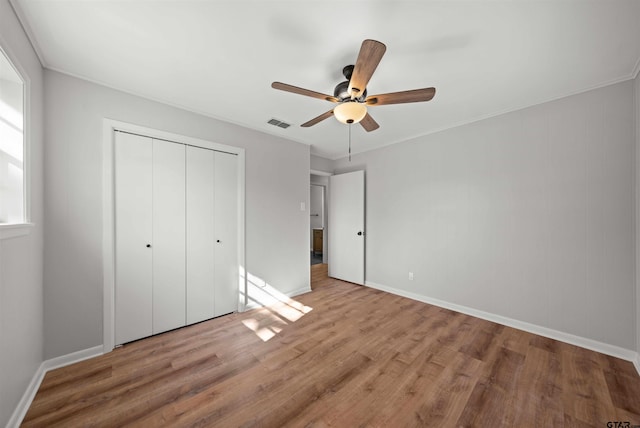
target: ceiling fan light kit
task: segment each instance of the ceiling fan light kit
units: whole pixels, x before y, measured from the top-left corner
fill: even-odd
[[[435,96],[435,87],[367,96],[367,85],[386,50],[386,46],[378,41],[368,39],[363,41],[355,65],[348,65],[343,68],[343,74],[347,80],[340,83],[335,87],[333,96],[278,82],[273,82],[271,86],[276,89],[323,100],[338,104],[332,109],[302,124],[301,127],[310,127],[322,121],[331,116],[335,116],[338,121],[345,124],[359,123],[368,132],[378,129],[379,125],[367,111],[367,106],[371,107],[375,106],[406,103],[430,101]]]
[[[360,103],[356,101],[345,101],[334,108],[333,113],[337,120],[345,124],[358,123],[365,117],[367,113],[367,109],[365,105]]]

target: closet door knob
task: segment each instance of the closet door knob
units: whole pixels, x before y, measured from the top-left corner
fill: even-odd
[[[147,248],[151,248],[151,244],[147,244],[146,246]]]
[[[220,243],[221,241],[219,239],[215,242]]]

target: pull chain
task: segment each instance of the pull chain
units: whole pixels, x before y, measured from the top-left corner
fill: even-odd
[[[349,158],[349,162],[351,162],[351,128],[352,124],[350,122],[349,125],[349,145],[348,150]]]

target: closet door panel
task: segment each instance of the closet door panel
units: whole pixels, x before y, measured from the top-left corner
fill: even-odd
[[[215,248],[214,225],[214,167],[215,151],[190,146],[186,148],[187,160],[186,184],[187,246],[187,290],[186,294],[187,302],[187,324],[199,322],[214,317],[214,252]]]
[[[153,334],[184,326],[186,322],[185,275],[185,146],[160,140],[153,140],[153,270]]]
[[[115,267],[115,344],[121,344],[151,335],[153,331],[152,320],[152,250],[146,246],[152,242],[152,139],[124,133],[116,132],[115,137]]]
[[[215,315],[217,316],[238,310],[239,292],[238,284],[237,233],[237,156],[221,152],[215,152],[215,166],[214,170],[215,178],[214,224],[216,241],[215,250]]]

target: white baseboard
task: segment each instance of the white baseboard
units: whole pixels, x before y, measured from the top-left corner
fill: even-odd
[[[19,427],[30,406],[45,375],[44,362],[39,366],[31,380],[8,422],[5,428],[15,428]]]
[[[311,292],[311,288],[307,284],[307,286],[291,291],[284,293],[280,293],[284,296],[289,297],[294,297],[306,293]],[[249,300],[248,304],[247,304],[242,312],[262,307],[266,305],[254,300]]]
[[[464,306],[444,301],[372,282],[366,280],[365,285],[386,292],[426,303],[497,323],[542,336],[557,340],[625,360],[633,362],[640,375],[640,356],[637,352],[609,344],[544,327],[537,325],[490,313]]]
[[[285,294],[289,297],[292,297],[307,293],[312,291],[309,285],[304,287],[300,288],[291,292]]]
[[[103,354],[103,345],[94,347],[51,359],[42,362],[36,371],[14,411],[6,426],[8,428],[16,428],[20,426],[34,398],[45,375],[48,371],[101,355]]]
[[[85,360],[91,358],[98,356],[103,354],[103,346],[99,345],[94,347],[83,350],[77,351],[73,353],[61,356],[51,359],[44,361],[43,364],[45,367],[45,372],[58,368],[62,367]]]

